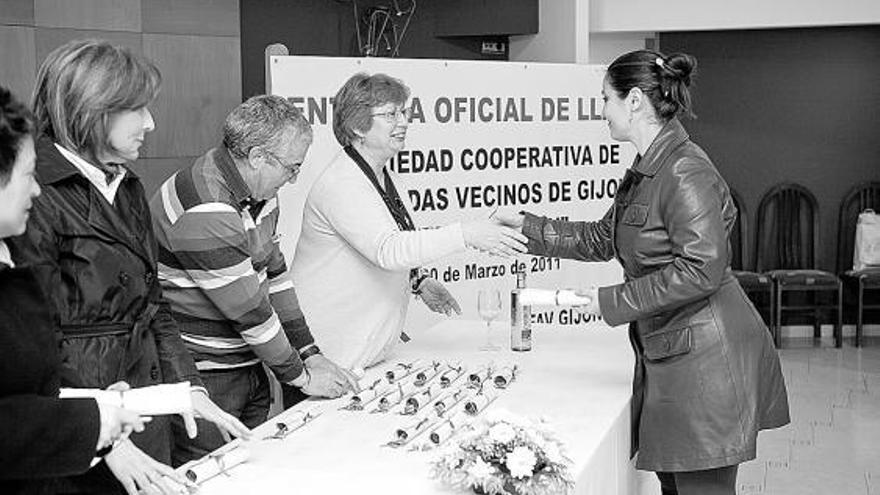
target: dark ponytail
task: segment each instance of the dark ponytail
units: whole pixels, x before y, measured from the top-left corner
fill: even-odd
[[[0,86],[0,186],[5,186],[9,182],[15,161],[20,150],[21,142],[33,133],[33,123],[30,111],[10,93],[7,89]]]
[[[607,78],[611,86],[622,99],[634,87],[639,87],[649,99],[659,118],[663,123],[679,115],[694,117],[692,110],[692,101],[689,89],[696,69],[697,61],[692,55],[678,53],[665,57],[660,53],[647,50],[638,50],[620,56],[607,68]]]

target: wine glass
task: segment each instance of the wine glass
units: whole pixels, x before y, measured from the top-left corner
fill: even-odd
[[[482,351],[497,351],[501,348],[493,343],[491,337],[491,322],[500,315],[502,307],[501,292],[497,289],[482,289],[478,291],[478,298],[477,302],[479,315],[486,321],[487,328],[486,335],[486,343],[478,348]]]

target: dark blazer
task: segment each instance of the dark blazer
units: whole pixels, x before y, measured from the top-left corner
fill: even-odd
[[[104,388],[121,379],[136,387],[187,380],[201,386],[196,368],[182,341],[176,324],[170,314],[157,279],[157,248],[148,206],[140,180],[131,171],[127,171],[112,206],[77,169],[60,154],[52,142],[44,137],[38,140],[36,172],[42,193],[33,203],[26,233],[9,241],[15,263],[33,266],[56,312],[61,332],[61,386]],[[168,418],[163,416],[149,423],[144,432],[132,435],[132,441],[155,460],[170,463],[170,430]],[[89,491],[96,489],[86,482]]]
[[[625,283],[599,289],[599,302],[603,318],[611,325],[630,323],[630,338],[636,353],[633,406],[633,439],[639,450],[637,468],[655,471],[679,471],[702,470],[735,464],[755,458],[757,430],[785,425],[790,421],[787,396],[779,361],[767,328],[732,274],[728,263],[729,235],[737,214],[728,187],[706,154],[692,142],[677,118],[667,122],[644,155],[638,157],[618,190],[613,207],[598,222],[563,222],[527,215],[522,231],[529,239],[529,253],[589,261],[617,259],[624,268]]]
[[[54,486],[53,478],[86,472],[94,455],[100,427],[100,418],[96,402],[91,399],[58,399],[59,378],[56,334],[45,299],[31,271],[0,264],[0,381],[0,493],[52,493]]]

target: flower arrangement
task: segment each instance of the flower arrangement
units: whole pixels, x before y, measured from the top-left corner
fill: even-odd
[[[568,493],[573,484],[569,471],[570,460],[564,456],[561,444],[544,421],[537,422],[522,418],[503,410],[487,412],[485,416],[477,420],[451,442],[432,463],[435,477],[456,488],[469,489],[489,495],[543,495]]]

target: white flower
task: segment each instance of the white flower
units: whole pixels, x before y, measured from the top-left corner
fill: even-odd
[[[477,458],[474,464],[467,469],[467,474],[480,483],[492,476],[494,472],[494,468],[480,458]]]
[[[540,450],[543,450],[547,442],[545,437],[539,431],[531,430],[525,430],[525,440],[531,445],[535,447]]]
[[[489,430],[489,435],[492,440],[497,443],[505,444],[511,441],[515,438],[516,434],[515,430],[509,425],[505,423],[498,423]]]
[[[519,478],[530,477],[533,473],[533,469],[536,463],[536,457],[534,453],[530,448],[523,446],[517,446],[511,453],[507,455],[506,464],[511,474],[515,478]]]
[[[548,459],[551,463],[560,464],[564,463],[565,460],[558,446],[555,442],[548,442],[544,447],[544,451]]]

